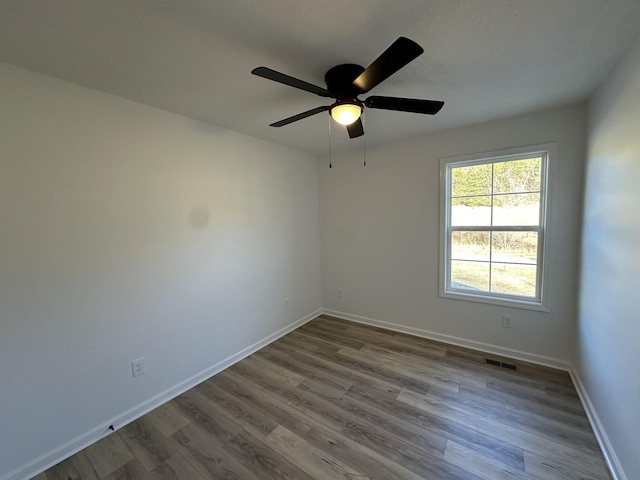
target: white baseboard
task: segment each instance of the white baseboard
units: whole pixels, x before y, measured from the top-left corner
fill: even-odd
[[[111,433],[104,425],[113,425],[119,428],[124,426],[195,386],[290,332],[320,315],[323,311],[319,309],[288,325],[238,352],[147,400],[112,419],[90,430],[54,449],[22,465],[0,477],[0,480],[26,480],[35,476],[85,448]]]
[[[596,411],[585,388],[580,376],[572,364],[569,372],[573,381],[595,435],[608,467],[613,479],[614,480],[626,480],[628,479],[618,459]]]
[[[534,354],[514,349],[507,348],[463,338],[434,332],[417,328],[365,317],[332,310],[324,309],[323,314],[355,322],[425,338],[500,356],[506,357],[566,371],[570,371],[572,365],[568,362],[550,357]]]

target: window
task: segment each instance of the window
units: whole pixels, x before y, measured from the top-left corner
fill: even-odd
[[[442,209],[441,296],[536,309],[546,309],[543,301],[545,281],[545,235],[547,192],[547,176],[550,153],[556,148],[553,144],[499,152],[477,156],[441,159],[442,197]]]

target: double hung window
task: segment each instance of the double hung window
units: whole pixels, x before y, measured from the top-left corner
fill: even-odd
[[[443,218],[442,225],[441,296],[533,308],[544,308],[545,266],[545,248],[548,163],[552,145],[477,156],[441,160]]]

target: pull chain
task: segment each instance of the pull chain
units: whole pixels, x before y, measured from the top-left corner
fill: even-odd
[[[328,116],[329,122],[328,134],[329,146],[329,167],[331,170],[332,166],[332,162],[331,143],[331,117],[330,115]]]
[[[364,160],[363,164],[366,168],[367,163],[366,162],[366,132],[363,136],[363,156]],[[367,131],[365,129],[366,125],[364,111],[362,113],[362,118],[363,130]]]

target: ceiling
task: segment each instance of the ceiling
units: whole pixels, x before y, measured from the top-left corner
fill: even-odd
[[[425,53],[372,91],[371,94],[445,100],[443,111],[434,116],[369,109],[365,117],[366,141],[369,146],[418,135],[587,99],[640,32],[640,0],[324,0],[320,1],[256,0],[4,0],[0,1],[0,59],[4,61],[320,156],[327,153],[329,121],[324,113],[281,128],[268,127],[270,123],[329,102],[321,97],[251,75],[251,68],[263,65],[324,87],[324,72],[338,63],[357,63],[366,67],[399,36],[407,36],[423,46]],[[363,138],[349,140],[343,127],[334,124],[331,140],[335,149],[362,144]]]

